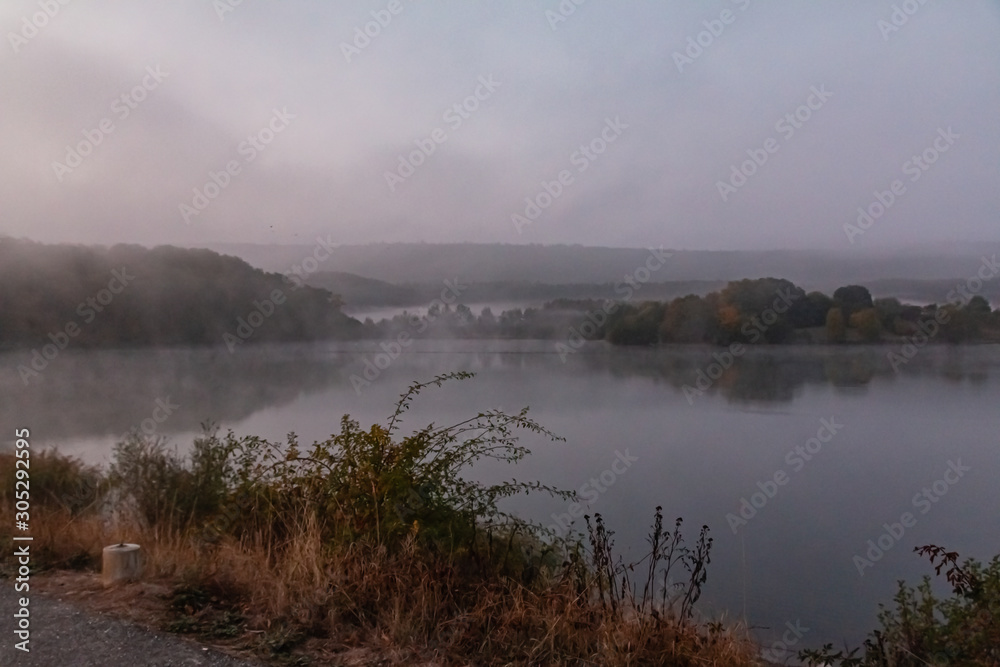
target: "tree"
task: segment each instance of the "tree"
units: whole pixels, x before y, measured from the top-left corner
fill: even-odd
[[[833,300],[822,292],[814,291],[805,295],[804,299],[798,301],[793,304],[789,313],[789,318],[794,328],[807,328],[824,326],[828,312],[833,306]]]
[[[465,326],[474,322],[476,318],[469,307],[464,304],[458,304],[456,307],[456,318],[461,326]]]
[[[882,327],[887,330],[894,331],[896,319],[903,314],[903,306],[897,298],[881,298],[874,301],[874,307]]]
[[[950,303],[939,308],[944,313],[940,317],[941,322],[940,335],[946,342],[954,344],[964,342],[974,337],[978,330],[967,307],[960,308]]]
[[[794,327],[792,313],[796,306],[804,300],[805,292],[790,281],[776,278],[733,280],[719,293],[721,305],[735,307],[741,317],[738,328],[740,335],[731,337],[737,340],[756,340],[761,334],[768,343],[781,343],[789,338]],[[720,321],[730,320],[731,316],[720,309]],[[746,333],[754,330],[759,331],[756,335]]]
[[[849,321],[851,316],[854,312],[868,308],[872,308],[874,304],[869,290],[865,287],[858,285],[849,285],[838,288],[833,295],[833,302],[834,307],[840,308],[845,319]]]
[[[867,308],[856,312],[851,315],[849,322],[851,327],[858,330],[863,340],[870,342],[878,341],[881,337],[882,326],[875,308]]]
[[[613,344],[634,345],[652,345],[661,342],[660,327],[667,305],[660,302],[645,302],[637,306],[626,304],[612,315],[607,324],[607,340]]]
[[[717,295],[709,295],[704,298],[693,295],[673,299],[666,307],[660,322],[660,333],[664,341],[675,343],[691,343],[714,342],[719,334],[717,307]]]
[[[732,338],[736,338],[742,325],[743,321],[739,311],[735,306],[727,304],[721,307],[718,312],[718,319],[720,327],[725,334]]]
[[[826,325],[828,342],[834,342],[839,343],[844,341],[846,337],[846,328],[844,315],[841,308],[835,307],[829,310],[826,319]]]

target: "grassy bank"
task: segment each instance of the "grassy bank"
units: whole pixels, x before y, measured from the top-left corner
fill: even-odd
[[[650,554],[638,564],[624,564],[614,553],[613,536],[598,515],[588,519],[590,535],[577,542],[562,540],[499,509],[499,500],[518,493],[546,493],[569,499],[572,495],[535,482],[512,481],[491,486],[469,481],[462,475],[477,459],[490,458],[514,463],[529,452],[517,442],[518,430],[556,438],[526,415],[489,411],[449,427],[428,426],[403,437],[398,432],[411,401],[430,384],[468,378],[463,373],[411,386],[386,424],[365,430],[345,416],[338,435],[303,449],[292,435],[282,444],[208,430],[182,458],[157,441],[137,438],[118,444],[108,470],[97,470],[56,454],[31,452],[31,521],[35,568],[97,569],[102,546],[126,540],[144,545],[147,578],[168,584],[172,613],[165,629],[211,637],[229,637],[272,661],[299,664],[360,648],[386,664],[568,664],[755,665],[760,651],[741,627],[698,619],[694,607],[706,578],[711,542],[706,529],[690,545],[683,540],[680,523],[665,529],[659,508],[652,517]],[[0,458],[4,479],[14,478],[14,456]],[[4,511],[13,512],[12,484],[3,493]]]
[[[762,665],[761,650],[739,624],[698,617],[696,604],[706,583],[712,543],[706,527],[686,542],[680,520],[666,526],[660,507],[652,513],[647,555],[636,563],[625,563],[615,554],[613,534],[598,515],[587,517],[587,536],[565,540],[499,509],[501,499],[520,493],[545,493],[567,499],[573,495],[537,482],[512,481],[491,486],[467,480],[465,472],[483,457],[513,463],[530,453],[518,441],[519,430],[558,439],[526,415],[489,411],[450,426],[429,425],[403,437],[399,432],[411,402],[428,386],[471,377],[456,373],[409,387],[386,424],[364,429],[344,416],[338,434],[304,449],[291,434],[283,444],[207,429],[183,458],[158,441],[135,437],[117,445],[110,467],[98,470],[53,453],[30,452],[32,563],[38,569],[97,571],[103,546],[121,541],[141,543],[146,557],[146,578],[164,589],[161,627],[251,651],[275,664],[351,664],[361,654],[366,664],[673,665]],[[803,652],[808,664],[877,665],[997,665],[1000,559],[983,568],[940,549],[925,552],[956,589],[952,599],[934,600],[927,584],[917,590],[902,588],[895,607],[882,615],[883,628],[860,650]],[[14,515],[15,455],[0,454],[3,512]],[[14,572],[12,559],[2,565],[5,576]],[[12,531],[5,525],[0,534],[8,542]]]

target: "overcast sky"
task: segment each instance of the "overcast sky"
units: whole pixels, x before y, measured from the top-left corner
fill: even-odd
[[[772,248],[882,248],[948,241],[1000,241],[1000,3],[991,0],[894,2],[880,0],[659,2],[572,0],[560,0],[451,2],[192,0],[114,2],[97,0],[2,0],[0,15],[0,232],[48,242],[118,243],[311,242],[318,234],[342,244],[387,241],[545,243],[709,249]],[[860,234],[849,233],[861,206],[879,212],[876,190],[889,207]],[[907,162],[927,152],[934,164]],[[411,157],[419,142],[434,152]],[[532,211],[526,198],[548,207]]]

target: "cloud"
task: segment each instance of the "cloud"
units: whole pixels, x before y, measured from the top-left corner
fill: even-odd
[[[15,54],[7,39],[0,59],[0,144],[0,199],[5,203],[0,232],[48,241],[198,244],[223,241],[290,242],[333,231],[343,242],[426,240],[643,246],[654,243],[693,248],[840,247],[852,212],[899,175],[901,164],[926,146],[939,127],[953,127],[963,138],[862,241],[868,247],[911,245],[943,240],[997,240],[1000,127],[993,121],[1000,104],[1000,62],[994,57],[1000,31],[1000,9],[984,0],[953,7],[927,3],[886,40],[877,24],[891,15],[892,5],[716,2],[687,6],[589,1],[552,30],[545,13],[559,5],[553,0],[510,5],[498,2],[426,4],[408,1],[349,63],[341,50],[388,2],[239,4],[220,21],[211,3],[191,1],[128,7],[101,1],[68,4]],[[617,116],[629,123],[630,129],[520,237],[509,216],[566,166],[572,152],[595,137],[606,118]],[[719,197],[716,184],[775,132],[776,121],[802,104],[814,85],[826,85],[835,95],[727,202]],[[265,126],[274,110],[287,107],[297,118],[188,226],[177,208],[238,154],[239,143]],[[158,64],[170,75],[62,182],[51,165],[112,112],[111,104]],[[441,126],[449,137],[396,192],[389,192],[384,176],[407,150]],[[503,85],[456,129],[449,129],[442,114],[475,91],[478,77],[494,75]],[[725,11],[735,17],[681,73],[673,58]],[[1,31],[16,34],[38,9],[36,2],[11,1],[0,10]]]

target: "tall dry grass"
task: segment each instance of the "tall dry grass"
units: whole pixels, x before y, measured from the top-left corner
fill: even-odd
[[[659,617],[627,607],[614,612],[600,602],[593,580],[583,580],[566,570],[550,572],[526,582],[498,570],[480,569],[420,546],[414,534],[394,550],[367,540],[341,544],[325,544],[316,517],[304,515],[278,543],[265,534],[228,537],[208,546],[187,530],[154,530],[123,518],[114,521],[88,512],[74,516],[59,508],[41,507],[32,516],[38,567],[97,568],[102,546],[122,540],[143,544],[148,577],[170,583],[179,592],[200,591],[205,598],[219,599],[218,607],[238,613],[243,630],[292,638],[276,646],[259,645],[263,653],[286,658],[309,638],[336,647],[365,647],[377,655],[395,655],[399,664],[438,660],[441,664],[610,665],[760,665],[759,649],[741,626],[697,622],[681,617]]]

